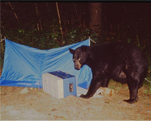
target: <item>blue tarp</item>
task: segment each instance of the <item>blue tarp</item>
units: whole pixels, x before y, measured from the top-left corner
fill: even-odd
[[[72,60],[72,54],[70,54],[69,49],[70,48],[75,49],[83,45],[90,45],[89,39],[88,39],[84,41],[69,45],[58,48],[51,49],[47,50],[42,50],[34,48],[20,44],[13,42],[7,39],[5,41],[5,49],[4,62],[2,74],[0,80],[0,85],[3,86],[11,86],[32,87],[37,87],[41,88],[42,86],[42,74],[49,72],[58,71],[58,70],[63,71],[76,76],[77,80],[78,86],[85,88],[88,88],[90,84],[91,78],[92,80],[92,74],[91,70],[88,66],[84,65],[81,69],[82,70],[75,70],[74,68],[74,64]]]

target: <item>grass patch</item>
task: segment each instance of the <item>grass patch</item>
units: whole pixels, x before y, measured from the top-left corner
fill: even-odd
[[[118,91],[124,87],[125,89],[129,89],[128,88],[127,84],[122,84],[119,82],[117,82],[111,79],[108,86],[110,89],[114,89],[114,90]]]

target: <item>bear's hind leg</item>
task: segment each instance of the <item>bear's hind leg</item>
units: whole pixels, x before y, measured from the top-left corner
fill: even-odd
[[[123,100],[131,104],[134,103],[138,101],[138,95],[137,97],[139,85],[140,80],[139,79],[135,79],[131,77],[128,77],[128,85],[130,93],[130,99],[128,100]]]

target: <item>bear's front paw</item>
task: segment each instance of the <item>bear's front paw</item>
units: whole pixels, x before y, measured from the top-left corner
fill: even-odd
[[[79,96],[82,98],[88,99],[90,97],[88,96],[83,94]]]

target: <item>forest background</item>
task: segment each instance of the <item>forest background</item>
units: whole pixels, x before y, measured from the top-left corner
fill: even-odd
[[[37,48],[42,49],[49,49],[59,47],[88,39],[89,37],[97,43],[106,43],[118,41],[121,41],[134,44],[141,48],[144,52],[148,60],[149,64],[148,76],[151,76],[151,14],[151,3],[135,2],[93,2],[33,2],[1,2],[1,17],[0,22],[1,26],[0,35],[1,41],[5,37],[8,39],[18,43]],[[1,69],[3,65],[5,47],[5,43],[6,42],[2,41],[0,50],[1,50],[0,62]]]

